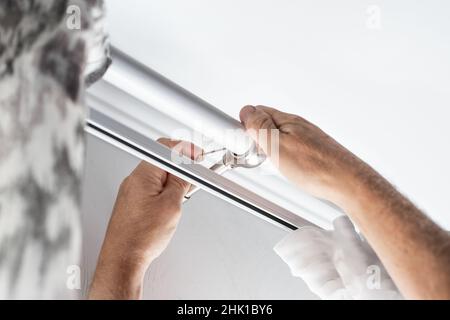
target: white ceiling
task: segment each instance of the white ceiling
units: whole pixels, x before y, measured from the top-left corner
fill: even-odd
[[[215,0],[166,0],[162,1],[122,0],[107,0],[110,32],[115,45],[174,81],[235,117],[243,104],[264,104],[302,115],[317,124],[385,175],[446,228],[450,228],[449,204],[445,197],[449,194],[450,164],[450,58],[450,2],[443,0],[415,1],[317,0],[313,1],[285,0]],[[381,10],[381,30],[374,30],[366,27],[368,5],[378,5]]]

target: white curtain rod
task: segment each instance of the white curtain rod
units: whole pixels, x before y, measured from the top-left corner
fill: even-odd
[[[193,163],[176,163],[172,161],[170,149],[148,138],[94,110],[92,110],[85,128],[86,132],[124,151],[161,168],[195,185],[199,186],[206,191],[272,223],[281,227],[287,230],[294,230],[300,227],[313,224],[307,220],[288,210],[222,176],[211,170],[199,164]]]
[[[189,127],[193,128],[195,132],[213,140],[218,144],[237,154],[241,155],[252,149],[252,142],[245,132],[240,122],[198,97],[146,66],[138,62],[112,46],[111,51],[113,63],[103,78],[108,82],[126,92],[162,113],[167,115],[171,118],[183,123],[189,122]]]

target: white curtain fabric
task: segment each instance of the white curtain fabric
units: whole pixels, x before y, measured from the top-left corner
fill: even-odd
[[[345,216],[340,216],[333,221],[334,230],[328,231],[310,226],[300,228],[287,236],[276,245],[274,250],[288,265],[293,276],[300,277],[307,284],[311,291],[323,299],[402,299],[401,295],[376,254],[366,241],[358,234],[349,218]]]

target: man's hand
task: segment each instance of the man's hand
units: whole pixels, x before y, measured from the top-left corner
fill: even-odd
[[[307,192],[317,197],[329,200],[339,204],[343,189],[350,189],[351,185],[342,183],[349,180],[352,174],[363,167],[367,167],[363,162],[316,126],[296,115],[281,112],[273,108],[262,106],[245,106],[240,113],[240,118],[252,138],[257,142],[260,137],[259,130],[267,129],[267,137],[263,137],[267,143],[258,144],[270,158],[272,150],[268,150],[274,145],[270,140],[270,129],[279,129],[279,170],[293,182]]]
[[[190,184],[146,162],[141,162],[127,178],[121,184],[100,255],[94,278],[89,295],[90,299],[135,299],[141,296],[143,277],[151,262],[161,254],[169,243],[174,233],[181,215],[181,204],[184,196],[190,188]],[[166,139],[160,139],[159,142],[169,147],[174,148],[180,153],[193,159],[199,158],[202,153],[200,149],[187,142],[173,141]]]
[[[372,168],[343,147],[317,127],[300,117],[284,113],[272,108],[247,106],[242,109],[240,114],[241,120],[254,140],[258,142],[258,129],[279,129],[279,169],[283,174],[300,187],[313,195],[333,202],[345,210],[362,232],[383,263],[397,286],[406,298],[425,299],[450,299],[450,235],[439,227],[402,195],[385,179]],[[270,158],[272,152],[262,143],[260,146]]]

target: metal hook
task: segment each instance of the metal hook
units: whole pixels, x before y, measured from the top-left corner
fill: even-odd
[[[262,153],[259,153],[257,146],[253,144],[251,149],[250,149],[245,153],[241,155],[237,155],[237,154],[227,150],[222,159],[213,165],[210,169],[211,170],[219,174],[222,174],[227,171],[236,168],[255,168],[262,164],[266,159],[266,155]],[[190,190],[186,193],[184,202],[187,201],[195,192],[200,189],[196,186],[191,186]],[[202,155],[210,154],[221,151],[225,151],[227,149],[223,148],[203,153]]]

